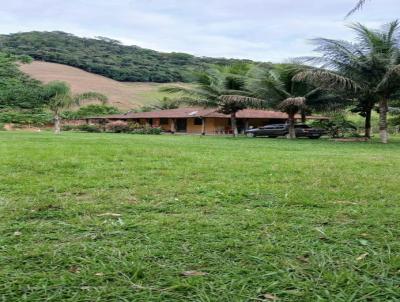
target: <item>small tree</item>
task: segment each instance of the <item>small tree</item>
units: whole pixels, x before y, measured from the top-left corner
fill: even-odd
[[[54,132],[58,135],[61,131],[61,117],[60,115],[62,111],[71,107],[74,105],[78,105],[79,106],[81,102],[89,100],[97,100],[105,104],[107,101],[107,97],[102,94],[94,92],[88,92],[80,94],[73,95],[70,87],[67,83],[59,81],[54,81],[45,85],[45,90],[46,98],[48,98],[48,107],[53,114],[54,120]]]

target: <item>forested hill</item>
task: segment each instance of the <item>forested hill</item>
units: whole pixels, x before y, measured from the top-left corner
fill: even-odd
[[[37,60],[64,64],[76,67],[120,81],[141,82],[190,82],[192,78],[192,71],[205,67],[209,64],[229,64],[241,60],[226,59],[202,58],[183,53],[164,53],[138,47],[123,45],[118,41],[102,37],[94,38],[83,38],[70,34],[58,31],[50,32],[35,32],[18,33],[7,35],[0,35],[0,51],[21,55],[28,55]]]

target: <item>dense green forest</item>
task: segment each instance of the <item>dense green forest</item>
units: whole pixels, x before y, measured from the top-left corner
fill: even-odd
[[[17,107],[23,109],[34,109],[41,106],[45,101],[43,94],[43,89],[41,83],[33,79],[21,72],[18,68],[18,61],[25,61],[30,59],[28,58],[15,57],[8,54],[0,53],[0,109],[11,107]]]
[[[37,60],[64,64],[76,67],[120,81],[145,82],[191,82],[193,77],[192,71],[205,68],[210,64],[224,65],[242,61],[240,60],[228,59],[202,58],[183,53],[163,53],[134,46],[123,45],[118,41],[102,37],[94,38],[83,38],[70,34],[58,31],[50,32],[40,32],[34,31],[0,36],[0,51],[18,55],[27,55]]]

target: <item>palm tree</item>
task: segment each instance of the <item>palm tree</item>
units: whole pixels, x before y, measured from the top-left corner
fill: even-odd
[[[289,136],[287,136],[291,139],[295,139],[296,138],[295,127],[295,115],[304,110],[306,98],[302,97],[297,97],[295,98],[288,98],[283,101],[278,105],[278,109],[279,109],[283,112],[287,113],[289,118],[288,117],[289,131]]]
[[[59,81],[54,81],[45,85],[45,95],[48,100],[48,107],[53,114],[54,118],[54,132],[58,135],[61,131],[61,116],[62,111],[71,107],[74,105],[79,105],[82,101],[89,100],[100,100],[103,104],[107,102],[107,97],[99,93],[93,92],[88,92],[80,94],[73,95],[70,87],[67,83]]]
[[[309,62],[320,63],[320,67],[311,67],[307,70],[300,73],[294,78],[298,80],[305,80],[315,85],[319,85],[326,89],[339,90],[357,99],[365,110],[366,116],[369,117],[374,104],[379,103],[379,109],[380,119],[379,123],[380,135],[382,143],[388,143],[387,120],[388,104],[394,94],[399,91],[400,83],[400,26],[397,20],[384,26],[383,30],[372,30],[360,24],[355,24],[350,27],[357,33],[358,43],[352,43],[327,39],[316,39],[317,51],[321,53],[322,57],[308,58]],[[367,117],[366,122],[366,132],[370,121]]]
[[[264,107],[264,100],[243,95],[221,95],[218,99],[215,105],[218,109],[218,112],[225,114],[230,116],[231,123],[231,127],[233,131],[233,136],[235,137],[238,135],[237,120],[236,116],[238,112],[247,108],[260,108]]]
[[[217,67],[207,72],[199,72],[196,76],[196,85],[192,88],[186,88],[181,86],[167,87],[161,89],[161,91],[171,93],[179,93],[184,96],[180,97],[180,102],[193,106],[200,106],[206,108],[216,108],[218,112],[229,115],[231,120],[231,125],[233,132],[233,136],[237,136],[238,132],[236,115],[238,111],[251,107],[252,108],[261,107],[265,101],[251,97],[251,93],[247,88],[247,74],[250,68],[245,64],[237,64],[230,66]]]
[[[288,114],[289,134],[288,138],[295,139],[295,115],[299,113],[301,114],[303,122],[305,122],[306,113],[314,108],[319,107],[318,109],[337,103],[338,99],[335,95],[326,93],[323,89],[315,87],[306,83],[300,83],[293,80],[295,75],[305,68],[304,66],[293,64],[277,64],[271,69],[257,70],[253,80],[251,81],[250,88],[256,97],[268,100],[265,104],[265,107],[276,108]]]

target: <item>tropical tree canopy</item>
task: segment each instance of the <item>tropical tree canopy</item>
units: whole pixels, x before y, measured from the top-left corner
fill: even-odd
[[[43,106],[46,102],[43,92],[43,88],[40,82],[30,78],[19,70],[17,63],[29,63],[31,59],[25,56],[14,56],[0,52],[0,109],[8,108],[19,109],[37,109]]]
[[[332,110],[336,108],[341,108],[346,106],[345,100],[333,92],[330,92],[322,88],[303,81],[302,82],[294,80],[296,75],[309,67],[298,64],[276,64],[273,68],[261,70],[258,70],[255,75],[250,84],[250,88],[253,92],[255,96],[263,99],[267,99],[266,105],[270,108],[276,108],[280,103],[288,98],[294,98],[301,97],[305,98],[304,110],[309,111],[315,110],[318,111],[325,111]]]
[[[319,67],[311,67],[295,76],[295,80],[304,81],[320,86],[326,89],[339,91],[357,99],[359,106],[370,112],[374,104],[380,102],[380,126],[382,143],[387,141],[387,116],[388,103],[398,91],[400,86],[400,28],[398,20],[385,25],[381,30],[370,29],[358,23],[349,26],[357,35],[357,43],[328,39],[318,39],[314,41],[318,46],[317,51],[321,53],[321,57],[308,58],[304,59]]]
[[[232,129],[235,136],[238,134],[236,123],[236,113],[241,110],[251,107],[260,107],[263,101],[252,97],[252,93],[248,88],[248,74],[252,66],[245,64],[235,64],[230,66],[217,67],[206,72],[200,72],[196,74],[196,85],[192,88],[187,88],[178,86],[163,88],[161,91],[173,93],[181,93],[180,102],[193,106],[198,106],[207,108],[216,108],[220,112],[231,116]]]
[[[295,98],[288,98],[281,102],[277,107],[280,110],[286,113],[290,116],[292,115],[293,116],[304,109],[306,100],[306,98],[302,97],[297,97]]]
[[[107,97],[102,94],[95,92],[87,92],[80,94],[72,94],[71,88],[67,83],[60,81],[54,81],[45,85],[45,95],[49,100],[48,107],[52,112],[54,116],[55,124],[55,132],[60,134],[60,116],[61,112],[75,105],[80,105],[81,101],[93,100],[97,100],[104,104],[107,102]]]
[[[92,73],[99,74],[118,81],[141,82],[158,82],[162,83],[179,82],[193,82],[192,71],[208,69],[211,64],[222,65],[233,64],[244,60],[198,57],[184,53],[168,53],[160,52],[135,46],[127,46],[116,40],[103,37],[89,38],[78,37],[72,34],[58,31],[48,32],[33,31],[6,35],[2,35],[0,47],[2,51],[19,55],[30,55],[36,60],[58,63],[76,67]]]

